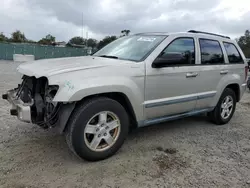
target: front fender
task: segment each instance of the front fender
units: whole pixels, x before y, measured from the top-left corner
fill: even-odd
[[[53,100],[53,101],[58,102],[68,102],[79,101],[86,97],[93,95],[114,92],[119,92],[125,94],[130,101],[138,121],[143,119],[143,112],[144,90],[144,77],[135,77],[134,80],[127,77],[92,77],[83,80],[79,80],[75,79],[69,80],[65,79],[64,83],[61,83],[58,91]]]

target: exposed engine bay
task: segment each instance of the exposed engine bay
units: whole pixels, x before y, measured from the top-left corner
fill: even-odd
[[[53,99],[59,87],[55,85],[51,86],[48,85],[48,81],[47,78],[43,77],[37,79],[37,78],[33,77],[23,76],[22,78],[23,80],[21,84],[20,83],[16,89],[15,87],[16,93],[16,97],[20,99],[25,103],[33,104],[31,106],[31,117],[32,123],[37,124],[42,127],[44,128],[53,127],[53,125],[57,122],[58,118],[58,112],[60,108],[61,104],[57,102],[53,102]]]

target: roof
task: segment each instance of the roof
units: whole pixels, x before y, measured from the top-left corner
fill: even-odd
[[[193,30],[190,30],[186,32],[174,32],[170,33],[164,32],[152,32],[138,33],[134,35],[166,35],[164,36],[173,35],[183,35],[183,34],[187,36],[197,36],[197,35],[201,37],[201,36],[205,37],[204,36],[211,38],[211,37],[214,38],[222,38],[230,40],[230,37],[218,34],[206,32]]]

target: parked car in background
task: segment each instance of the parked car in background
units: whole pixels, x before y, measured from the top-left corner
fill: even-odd
[[[214,124],[223,125],[230,121],[235,111],[236,103],[240,101],[246,88],[248,69],[246,58],[237,43],[226,36],[192,30],[187,32],[177,33],[141,33],[120,38],[109,44],[91,56],[40,60],[33,62],[22,64],[18,67],[18,71],[23,75],[23,81],[18,87],[9,91],[3,95],[3,99],[7,99],[12,105],[10,113],[25,122],[31,122],[45,128],[55,128],[61,133],[65,133],[67,142],[74,153],[84,159],[93,161],[105,159],[116,153],[122,145],[131,127],[141,127],[207,112]]]
[[[250,77],[248,77],[247,86],[250,91]]]
[[[250,91],[250,77],[248,77],[247,86]],[[250,58],[247,58],[247,61],[249,70],[250,72]]]
[[[247,58],[248,68],[249,66],[249,72],[250,70],[250,58]]]
[[[250,58],[246,58],[248,65],[249,73],[250,71]],[[248,77],[247,84],[248,89],[250,90],[250,77]]]

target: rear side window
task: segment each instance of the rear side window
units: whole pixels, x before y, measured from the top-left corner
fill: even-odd
[[[243,63],[242,57],[241,56],[239,52],[235,46],[235,45],[231,43],[223,42],[224,47],[225,47],[229,62],[230,63]]]
[[[224,64],[224,58],[222,50],[219,42],[214,40],[204,39],[199,39],[200,46],[201,52],[201,64]]]

